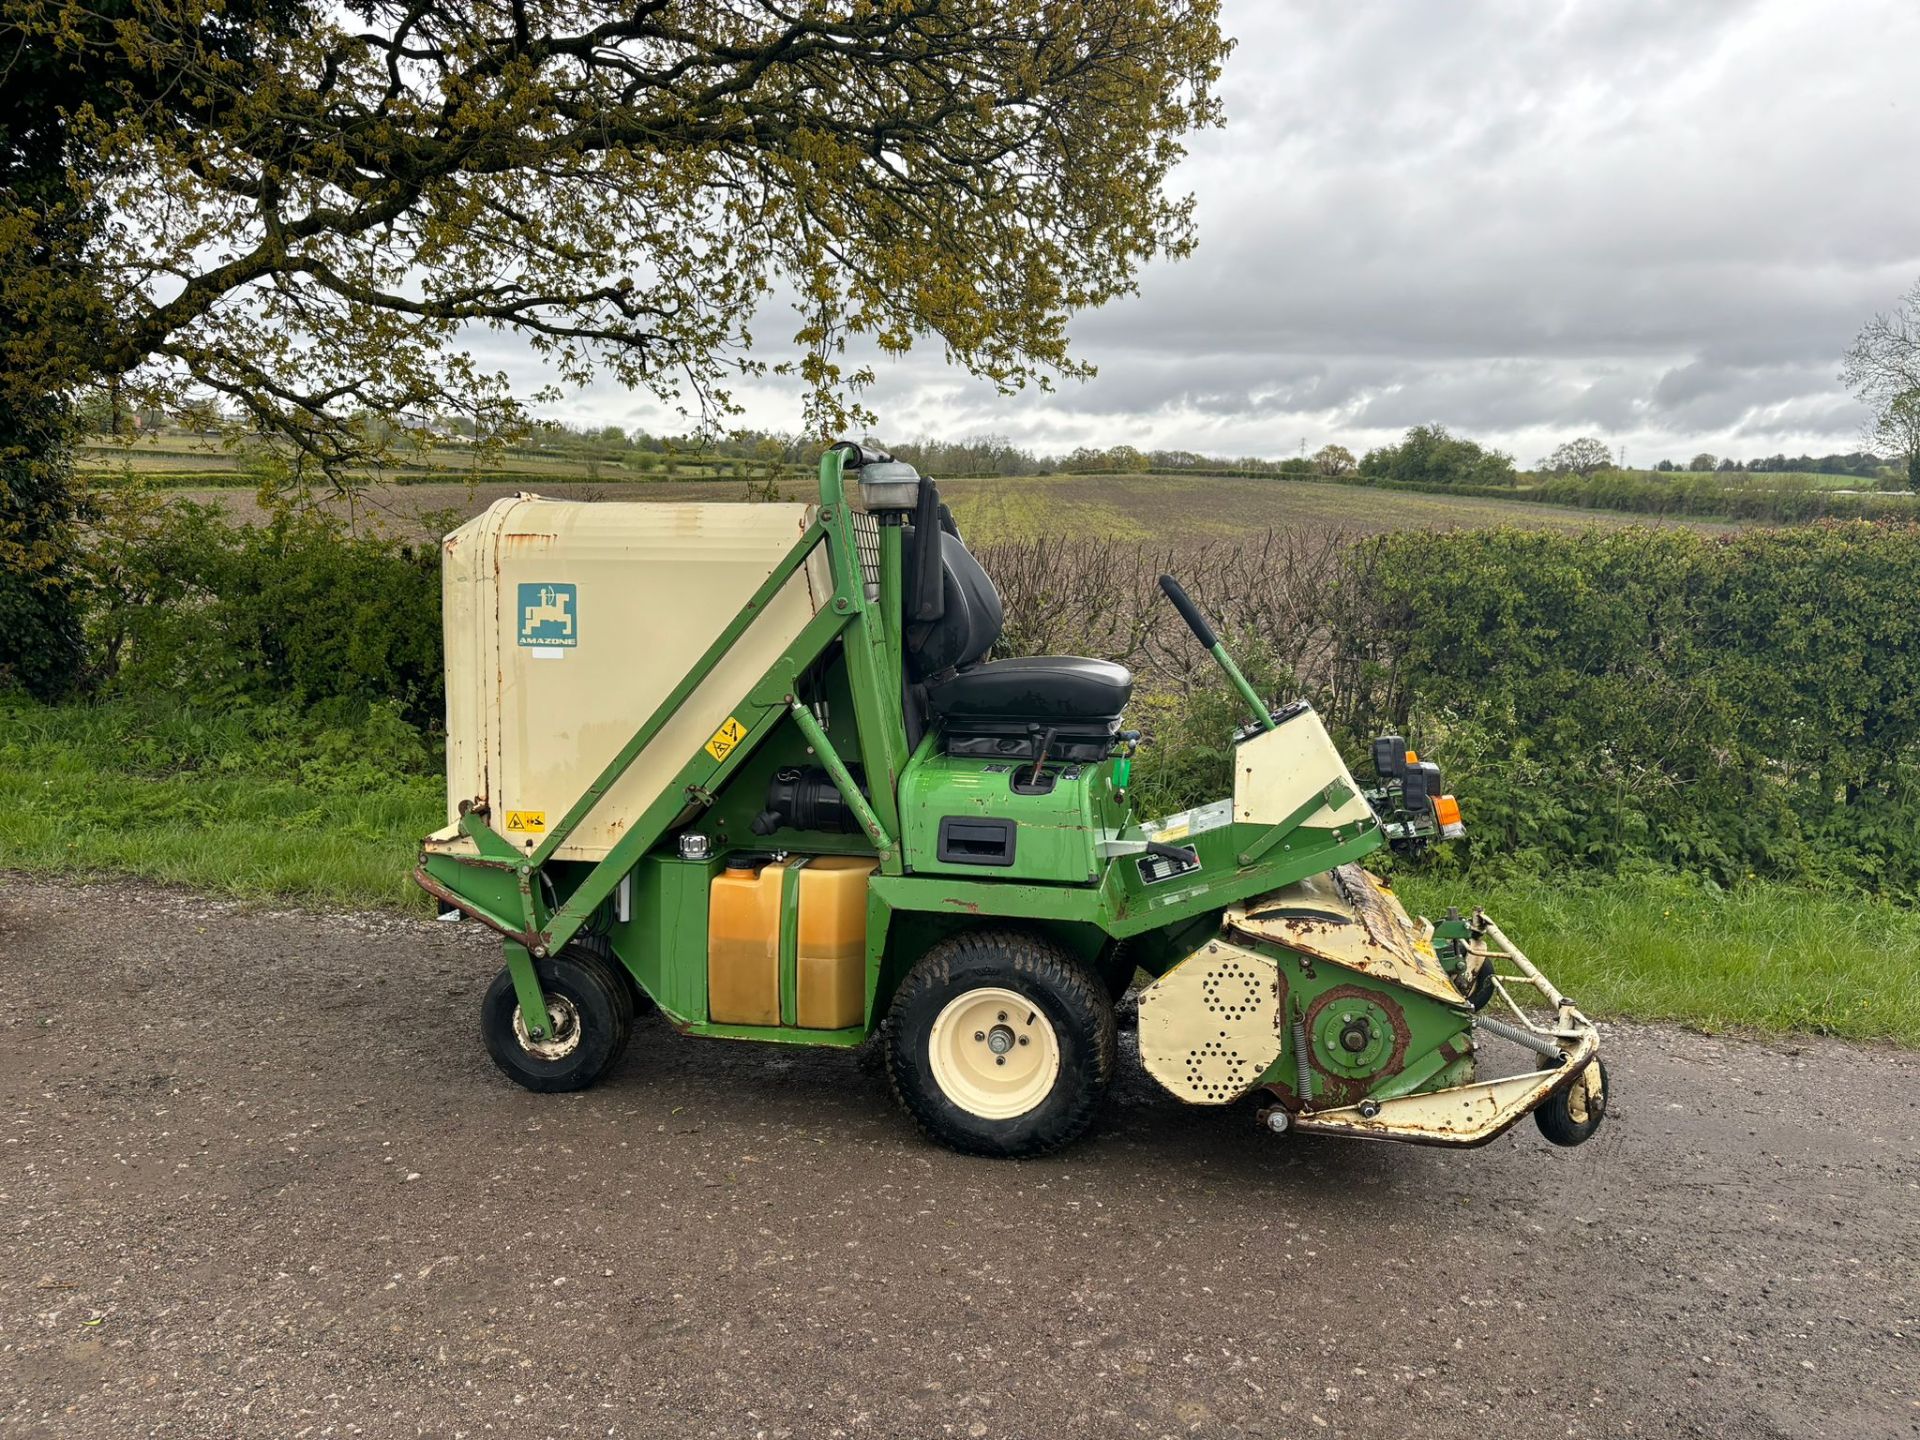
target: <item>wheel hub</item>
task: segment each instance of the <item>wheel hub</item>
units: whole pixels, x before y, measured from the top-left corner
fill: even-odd
[[[1011,1119],[1036,1107],[1052,1089],[1060,1069],[1060,1048],[1052,1025],[1026,997],[1003,987],[984,987],[964,992],[944,1006],[929,1035],[929,1064],[936,1082],[950,1102],[983,1119]]]
[[[1590,1064],[1573,1083],[1568,1092],[1568,1114],[1576,1123],[1584,1125],[1591,1119],[1596,1120],[1604,1114],[1606,1102],[1604,1083],[1598,1064]]]
[[[565,996],[550,992],[545,996],[550,1030],[535,1040],[518,1006],[514,1011],[513,1028],[517,1043],[528,1054],[547,1060],[561,1059],[573,1052],[581,1042],[581,1030],[577,1009]]]
[[[1308,1017],[1315,1057],[1328,1072],[1341,1077],[1364,1078],[1374,1075],[1391,1056],[1395,1033],[1390,1015],[1376,999],[1359,996],[1347,996],[1333,1000]]]

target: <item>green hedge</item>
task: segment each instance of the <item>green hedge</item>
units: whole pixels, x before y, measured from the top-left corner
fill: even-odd
[[[352,534],[340,520],[317,512],[283,513],[264,526],[231,525],[219,507],[133,495],[111,498],[94,531],[88,562],[92,585],[89,621],[92,678],[96,688],[121,696],[184,696],[211,703],[240,698],[263,703],[394,705],[413,724],[438,728],[444,709],[437,544]]]
[[[1523,490],[1500,492],[1512,498],[1577,507],[1650,514],[1709,517],[1779,523],[1824,519],[1877,518],[1910,519],[1920,515],[1920,497],[1859,491],[1842,492],[1806,484],[1769,483],[1766,477],[1744,477],[1733,483],[1713,474],[1678,474],[1657,480],[1614,470],[1589,476],[1549,476]]]
[[[1636,530],[1568,535],[1515,530],[1390,535],[1371,540],[1370,601],[1392,679],[1376,720],[1400,727],[1448,768],[1478,837],[1476,851],[1609,867],[1641,857],[1730,879],[1751,873],[1819,878],[1908,892],[1920,879],[1920,527],[1847,522],[1711,538],[1688,532]]]
[[[1442,764],[1466,809],[1472,841],[1449,862],[1537,870],[1657,863],[1729,882],[1753,874],[1910,895],[1920,881],[1920,526],[1855,521],[1711,536],[1683,530],[1402,532],[1367,538],[1289,571],[1256,545],[1240,547],[1200,586],[1249,670],[1277,699],[1309,693],[1357,759],[1370,735],[1394,728]],[[211,507],[128,499],[98,519],[89,556],[91,676],[106,695],[328,706],[347,723],[381,705],[423,732],[437,731],[443,710],[437,545],[354,536],[326,517],[287,515],[261,527],[233,526]],[[1142,671],[1136,717],[1153,733],[1137,794],[1157,809],[1219,793],[1230,780],[1223,738],[1238,717],[1238,701],[1155,668],[1151,646],[1129,659]],[[1123,608],[1122,588],[1148,593],[1164,557],[1088,553],[1081,561],[1101,583],[1070,591],[1088,611]],[[1009,573],[1009,623],[1020,632],[1022,592]],[[1320,638],[1283,652],[1281,631]],[[1138,611],[1175,623],[1152,601]],[[1169,655],[1185,641],[1154,640]]]

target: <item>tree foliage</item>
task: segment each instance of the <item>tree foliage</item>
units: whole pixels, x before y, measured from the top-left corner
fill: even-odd
[[[69,462],[68,417],[56,397],[0,396],[0,689],[15,684],[42,698],[55,698],[73,687],[79,677],[81,662],[81,625],[73,591],[78,533]]]
[[[72,411],[66,397],[39,372],[33,345],[40,326],[52,322],[83,328],[96,318],[87,307],[69,308],[68,284],[97,216],[76,198],[75,177],[65,161],[58,127],[50,122],[57,99],[104,104],[81,77],[65,77],[38,54],[16,54],[0,74],[0,276],[0,686],[17,685],[46,698],[72,687],[80,667],[80,623],[74,592],[78,508],[71,477]],[[40,283],[21,287],[12,281],[35,276]]]
[[[1512,458],[1502,452],[1486,449],[1474,442],[1452,436],[1442,424],[1410,427],[1401,443],[1370,450],[1359,464],[1359,474],[1366,479],[1412,485],[1465,485],[1494,486],[1513,485],[1516,476]]]
[[[1828,876],[1908,894],[1920,879],[1920,843],[1910,819],[1920,787],[1920,617],[1907,592],[1920,552],[1920,526],[1851,522],[1708,537],[1674,529],[1566,534],[1514,530],[1381,536],[1371,581],[1382,613],[1372,626],[1393,651],[1399,699],[1383,717],[1452,766],[1478,854],[1530,852],[1560,862],[1610,865],[1645,856],[1731,880],[1749,872]]]
[[[1613,467],[1614,461],[1610,447],[1604,441],[1591,437],[1582,437],[1561,444],[1550,455],[1539,462],[1538,469],[1557,474],[1591,475]]]
[[[84,559],[90,678],[107,694],[181,696],[203,702],[387,703],[416,725],[437,725],[444,714],[438,546],[385,535],[354,535],[343,522],[318,511],[277,514],[267,526],[236,525],[217,507],[176,500],[166,504],[132,489],[103,496]]]
[[[1920,280],[1916,282],[1894,310],[1875,316],[1861,331],[1846,356],[1841,379],[1870,412],[1870,444],[1888,449],[1903,459],[1910,486],[1920,490]]]
[[[464,347],[475,332],[509,328],[529,337],[562,383],[604,374],[710,417],[727,410],[730,378],[761,372],[748,321],[770,294],[794,301],[798,360],[815,431],[859,420],[858,391],[871,376],[844,353],[855,335],[896,354],[925,339],[1006,390],[1090,372],[1068,346],[1069,315],[1131,291],[1143,262],[1192,249],[1192,201],[1167,188],[1186,133],[1221,119],[1213,89],[1225,51],[1215,0],[514,0],[352,0],[334,7],[303,0],[13,0],[0,23],[5,85],[28,72],[74,87],[86,102],[49,109],[46,128],[75,184],[66,214],[95,218],[62,265],[4,266],[5,302],[34,321],[36,375],[61,385],[125,375],[131,392],[153,398],[197,381],[325,465],[358,457],[368,442],[344,416],[458,410],[496,430],[517,411],[504,382]],[[10,190],[0,231],[49,243],[47,209]]]
[[[1327,444],[1316,452],[1311,459],[1315,472],[1328,477],[1336,478],[1352,474],[1356,468],[1355,458],[1350,450],[1339,444]]]

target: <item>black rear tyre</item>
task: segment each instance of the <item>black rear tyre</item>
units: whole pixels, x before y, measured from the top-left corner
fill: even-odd
[[[522,1017],[510,971],[503,967],[483,998],[481,1017],[483,1037],[491,1057],[505,1075],[527,1089],[545,1094],[575,1091],[591,1085],[619,1058],[630,1037],[634,1011],[624,983],[599,956],[573,948],[557,956],[534,961],[554,1033],[533,1038]]]
[[[1115,1021],[1106,985],[1065,950],[1019,930],[968,931],[937,944],[918,962],[896,993],[886,1022],[885,1049],[889,1079],[900,1103],[929,1137],[961,1153],[1009,1158],[1044,1154],[1077,1139],[1092,1124],[1115,1070]]]

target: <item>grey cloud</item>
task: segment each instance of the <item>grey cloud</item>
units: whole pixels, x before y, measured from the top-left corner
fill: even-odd
[[[1834,378],[1850,336],[1920,275],[1920,103],[1911,86],[1911,57],[1920,52],[1920,7],[1903,0],[1812,5],[1800,0],[1678,5],[1651,0],[1317,5],[1228,0],[1226,26],[1241,39],[1226,76],[1227,129],[1197,138],[1178,181],[1196,193],[1201,246],[1188,262],[1150,267],[1138,296],[1076,319],[1077,351],[1100,367],[1096,381],[1007,399],[943,366],[937,350],[877,364],[880,380],[870,398],[885,434],[997,432],[1040,447],[1119,442],[1276,454],[1334,439],[1362,448],[1419,421],[1438,420],[1530,459],[1570,433],[1600,433],[1644,456],[1854,447],[1861,418]],[[660,425],[674,420],[640,398],[603,387],[569,402],[568,412]],[[790,430],[801,409],[792,385],[743,385],[749,423]],[[787,317],[768,313],[755,333],[782,334]]]

